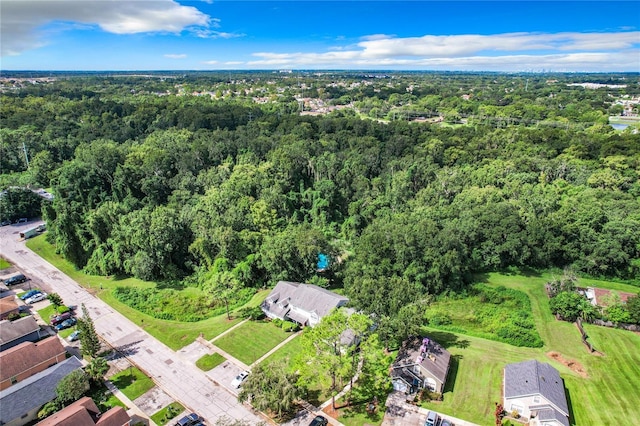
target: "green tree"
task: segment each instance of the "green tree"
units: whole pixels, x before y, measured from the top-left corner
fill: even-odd
[[[100,350],[101,345],[92,320],[86,307],[83,303],[81,306],[83,317],[78,319],[77,327],[80,332],[79,337],[81,344],[81,351],[83,355],[91,358],[95,358]]]
[[[109,366],[106,360],[102,357],[94,357],[85,368],[85,372],[88,374],[89,378],[95,382],[100,382],[109,369]]]
[[[558,315],[566,321],[574,322],[577,318],[590,319],[594,317],[596,313],[595,309],[585,297],[575,292],[560,292],[549,301],[549,303],[551,310],[554,315]]]
[[[636,324],[640,324],[640,292],[638,295],[634,296],[628,298],[626,304],[626,308],[629,314],[631,322]]]
[[[47,297],[47,298],[56,309],[60,307],[63,303],[62,299],[60,295],[56,293],[50,293]]]
[[[25,188],[8,188],[0,198],[0,215],[3,221],[7,219],[14,221],[22,217],[32,218],[41,216],[42,198],[30,190]]]
[[[373,333],[361,342],[359,350],[360,350],[361,367],[357,383],[353,391],[357,400],[364,401],[370,401],[374,398],[382,399],[389,393],[391,386],[391,382],[389,379],[389,369],[394,359],[392,354],[386,352],[377,334]]]
[[[56,398],[60,403],[60,405],[65,406],[70,404],[80,399],[89,388],[89,377],[80,369],[74,371],[62,379],[58,384],[56,388]]]
[[[254,368],[251,373],[244,382],[241,390],[238,396],[238,401],[243,402],[250,402],[252,406],[261,411],[272,412],[278,419],[283,419],[294,412],[297,408],[296,402],[300,398],[302,393],[300,388],[297,384],[298,378],[297,374],[288,371],[288,366],[282,361],[277,361],[267,364],[263,363]]]

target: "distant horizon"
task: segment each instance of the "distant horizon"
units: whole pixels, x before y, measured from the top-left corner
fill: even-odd
[[[611,1],[269,1],[158,0],[140,1],[106,0],[64,0],[53,2],[33,0],[2,0],[1,37],[2,70],[67,71],[114,71],[152,70],[235,71],[292,69],[299,70],[354,70],[549,73],[583,73],[640,72],[640,23],[638,19],[639,0]]]
[[[168,73],[172,74],[187,73],[219,73],[223,74],[234,73],[264,73],[287,74],[285,71],[291,71],[291,74],[302,73],[392,73],[399,74],[403,73],[464,74],[518,74],[541,75],[553,74],[568,75],[584,74],[587,75],[636,75],[640,76],[640,71],[514,71],[470,70],[452,70],[404,69],[400,70],[394,69],[293,69],[289,70],[273,69],[213,69],[209,70],[193,69],[179,69],[153,70],[149,69],[113,70],[106,69],[102,70],[31,70],[27,69],[21,70],[0,70],[0,79],[5,74],[30,73],[44,74],[49,73],[64,74],[62,73],[77,74],[99,74],[108,73],[123,74],[144,73],[153,74]]]

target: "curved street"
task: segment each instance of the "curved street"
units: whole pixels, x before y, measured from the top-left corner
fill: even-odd
[[[163,344],[86,290],[45,260],[30,250],[20,238],[19,233],[43,223],[39,221],[31,221],[25,224],[0,227],[0,254],[32,279],[36,285],[59,294],[66,304],[80,305],[84,303],[93,319],[97,333],[109,344],[123,353],[133,363],[150,376],[162,390],[189,409],[201,415],[211,424],[223,417],[250,422],[254,424],[267,421],[262,416],[246,406],[237,402],[236,397],[207,377],[207,375],[193,364]]]

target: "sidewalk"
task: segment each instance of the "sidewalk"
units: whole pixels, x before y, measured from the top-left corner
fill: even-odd
[[[148,420],[150,426],[158,426],[154,422],[125,395],[118,389],[109,381],[109,380],[105,380],[105,385],[112,393],[115,396],[121,401],[128,407],[127,413],[131,417],[136,416],[144,418]]]
[[[289,337],[269,351],[249,366],[252,368],[261,362],[272,354],[292,340],[297,336],[303,332],[300,330]]]
[[[205,345],[213,351],[218,353],[228,360],[245,370],[250,370],[249,366],[232,356],[215,345],[209,341],[199,336],[196,340]]]

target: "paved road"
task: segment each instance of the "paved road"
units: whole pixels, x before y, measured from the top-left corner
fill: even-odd
[[[25,245],[19,238],[19,232],[38,225],[43,222],[30,222],[22,225],[11,225],[0,228],[0,254],[20,269],[37,284],[46,289],[57,292],[67,304],[86,305],[94,322],[96,330],[109,344],[125,353],[130,360],[152,377],[158,386],[186,407],[198,413],[211,423],[222,417],[244,420],[253,424],[265,421],[262,417],[247,407],[238,403],[235,397],[211,381],[206,374],[103,302],[92,295],[70,278],[30,250]]]

